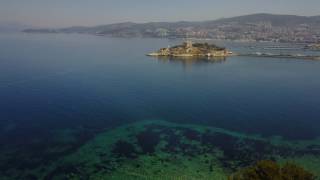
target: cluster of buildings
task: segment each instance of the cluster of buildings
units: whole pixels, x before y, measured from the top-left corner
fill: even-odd
[[[162,29],[156,32],[155,36],[161,37],[176,38],[182,38],[186,37],[193,38],[205,38],[225,40],[257,41],[284,42],[307,43],[320,43],[320,26],[316,27],[304,24],[297,25],[293,27],[279,26],[274,26],[269,22],[249,23],[243,24],[231,22],[210,27],[182,27],[174,29]]]

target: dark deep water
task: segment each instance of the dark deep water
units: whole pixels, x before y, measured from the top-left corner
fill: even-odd
[[[65,153],[69,153],[101,131],[113,127],[131,122],[152,119],[160,119],[179,123],[202,124],[250,134],[259,134],[263,136],[280,136],[290,140],[314,139],[320,136],[320,100],[319,96],[320,84],[320,62],[304,60],[255,58],[251,57],[233,57],[215,62],[188,62],[161,60],[145,56],[145,54],[171,44],[180,43],[158,39],[122,39],[81,35],[54,35],[9,34],[0,36],[0,140],[2,149],[17,149],[26,156],[41,155],[45,148],[55,143],[55,133],[61,129],[77,130],[77,141]],[[238,47],[232,47],[235,52]]]

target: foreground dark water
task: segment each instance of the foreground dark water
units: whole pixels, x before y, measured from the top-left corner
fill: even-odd
[[[156,59],[144,56],[148,53],[166,45],[180,43],[158,39],[123,39],[78,35],[48,35],[9,34],[0,36],[0,130],[1,152],[10,152],[10,156],[19,158],[1,162],[0,168],[25,167],[35,165],[71,153],[98,134],[112,128],[134,122],[138,122],[150,119],[159,119],[180,124],[193,124],[220,128],[241,133],[253,134],[265,137],[279,136],[287,140],[312,140],[320,137],[320,100],[319,96],[320,84],[320,62],[295,59],[276,59],[245,57],[231,57],[225,60],[203,61]],[[58,147],[62,139],[68,139],[70,133],[73,140],[64,149],[53,155],[47,152],[49,147]],[[24,163],[24,159],[36,157],[38,161],[33,164]],[[232,50],[236,51],[241,48],[231,43]]]

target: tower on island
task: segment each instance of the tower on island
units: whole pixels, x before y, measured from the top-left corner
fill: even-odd
[[[185,42],[186,44],[186,48],[192,48],[193,46],[193,42],[189,40]]]

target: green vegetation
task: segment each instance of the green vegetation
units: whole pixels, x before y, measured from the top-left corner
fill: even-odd
[[[273,161],[269,160],[264,160],[258,162],[253,166],[243,169],[229,177],[229,180],[315,180],[316,178],[313,174],[305,170],[301,167],[295,164],[291,163],[287,163],[281,167],[280,165]]]

